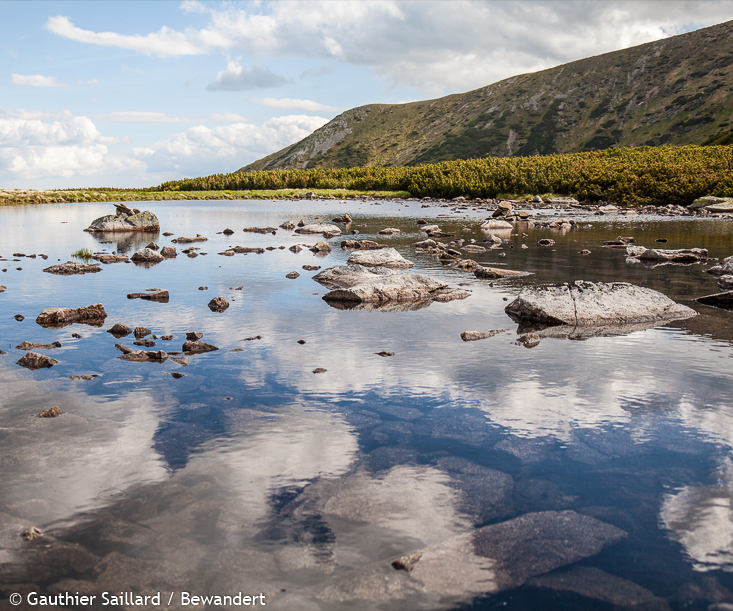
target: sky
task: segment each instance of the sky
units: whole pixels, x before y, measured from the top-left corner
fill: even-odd
[[[0,188],[151,187],[168,180],[230,172],[299,140],[347,109],[371,103],[403,103],[468,91],[514,76],[733,20],[733,0],[656,1],[536,1],[426,0],[237,2],[177,1],[0,1]]]

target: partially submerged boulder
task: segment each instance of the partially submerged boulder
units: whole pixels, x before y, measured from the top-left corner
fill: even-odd
[[[102,326],[107,315],[103,305],[100,303],[78,308],[47,308],[42,311],[36,319],[36,323],[47,328],[60,328],[75,323],[81,323],[93,326]]]
[[[140,299],[152,301],[156,301],[164,303],[168,303],[169,299],[169,290],[158,290],[142,293],[131,293],[127,295],[127,299]]]
[[[62,347],[61,343],[57,341],[50,344],[43,344],[25,341],[15,347],[15,349],[20,350],[27,351],[39,349],[53,349]]]
[[[91,273],[95,273],[101,271],[101,267],[97,264],[87,264],[70,261],[65,262],[67,263],[50,266],[42,271],[44,272],[59,275],[71,275]]]
[[[111,328],[106,331],[111,334],[116,338],[120,339],[118,338],[124,337],[132,333],[132,328],[129,327],[121,323],[115,323]]]
[[[652,249],[641,246],[629,245],[626,248],[628,256],[643,261],[665,261],[683,263],[689,263],[699,261],[705,261],[708,257],[708,250],[702,248],[680,249]]]
[[[31,351],[27,353],[15,363],[30,370],[35,370],[43,368],[49,368],[59,363],[59,361],[48,356],[37,353]]]
[[[186,341],[182,347],[182,352],[189,354],[203,353],[218,350],[219,348],[205,342],[199,341]]]
[[[434,301],[450,301],[456,299],[464,299],[470,295],[465,291],[451,288],[444,283],[421,274],[408,273],[385,275],[376,275],[366,272],[363,276],[363,281],[346,288],[337,288],[324,295],[323,299],[329,302],[365,303],[380,304],[395,302]]]
[[[146,247],[136,252],[131,256],[131,260],[135,262],[153,263],[157,263],[164,260],[165,257],[160,253],[155,250]]]
[[[118,215],[109,215],[101,217],[92,222],[90,226],[84,230],[91,233],[106,232],[134,231],[141,232],[155,232],[159,231],[160,227],[159,221],[155,214],[149,211],[144,211],[133,214],[129,214],[117,207]]]
[[[661,293],[648,288],[620,282],[616,283],[595,283],[580,280],[569,284],[532,286],[522,289],[516,299],[504,309],[514,320],[550,325],[592,326],[619,325],[686,318],[696,316],[697,312],[686,306],[678,304]]]
[[[329,267],[314,275],[312,279],[329,289],[346,288],[367,282],[394,275],[392,270],[382,267],[370,267],[354,264]]]
[[[498,219],[490,219],[483,223],[480,227],[480,229],[485,230],[490,230],[513,229],[513,226],[510,222]]]
[[[733,274],[733,256],[729,256],[722,261],[718,264],[704,271],[710,274],[716,276],[720,276]]]
[[[381,244],[374,241],[368,240],[343,240],[340,245],[343,249],[377,250],[389,247],[385,244]]]
[[[351,265],[378,266],[396,269],[409,269],[415,264],[407,260],[394,248],[385,248],[372,251],[356,251],[351,253],[347,263]]]
[[[187,243],[191,243],[207,241],[208,239],[207,237],[199,235],[195,237],[180,237],[171,241],[174,243],[184,244]]]
[[[208,304],[209,309],[213,312],[224,312],[229,306],[229,302],[224,298],[219,296],[212,299]]]
[[[492,337],[506,330],[502,329],[497,329],[485,332],[473,331],[466,331],[461,333],[460,338],[465,342],[476,341]]]

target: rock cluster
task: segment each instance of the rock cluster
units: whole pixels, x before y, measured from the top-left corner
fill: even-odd
[[[132,210],[123,203],[115,204],[116,210],[116,214],[101,217],[93,221],[89,227],[84,230],[91,233],[106,232],[156,232],[160,230],[160,226],[158,218],[151,211],[142,211]]]

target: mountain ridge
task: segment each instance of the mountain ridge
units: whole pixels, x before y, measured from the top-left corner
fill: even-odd
[[[634,47],[579,60],[541,71],[514,76],[469,92],[404,104],[370,104],[345,111],[304,139],[241,168],[239,172],[296,168],[416,165],[463,158],[516,156],[597,150],[619,146],[699,144],[730,139],[733,120],[733,20],[721,24]]]

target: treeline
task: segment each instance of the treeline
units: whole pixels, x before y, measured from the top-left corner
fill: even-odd
[[[416,197],[452,198],[461,195],[472,198],[495,198],[500,195],[554,194],[572,196],[581,200],[594,201],[602,200],[631,205],[688,204],[702,195],[733,196],[733,146],[664,146],[658,147],[617,148],[593,152],[526,157],[486,158],[451,161],[412,167],[366,167],[342,169],[296,169],[223,174],[164,183],[156,189],[168,191],[315,189],[346,189],[360,191],[406,191]]]

